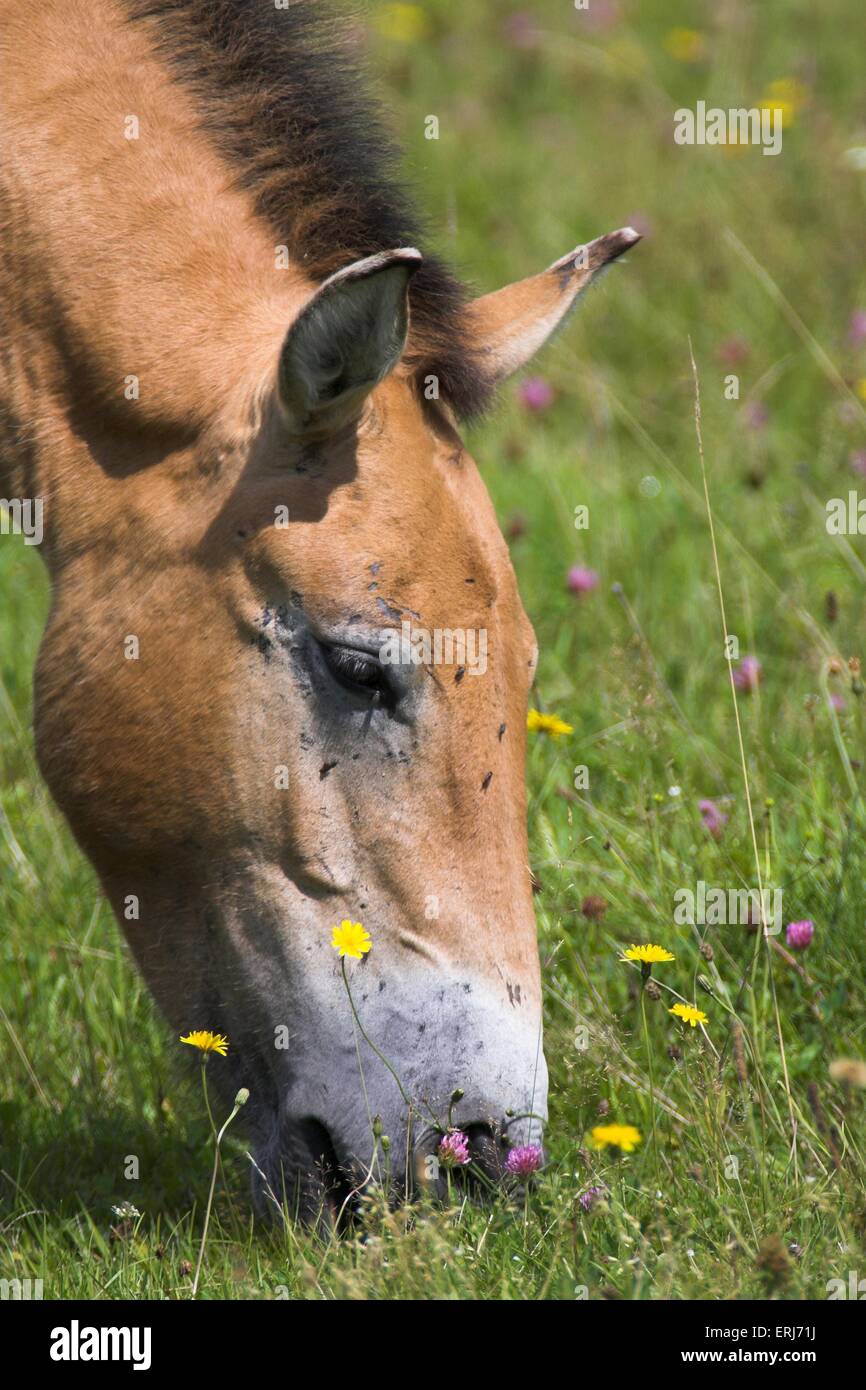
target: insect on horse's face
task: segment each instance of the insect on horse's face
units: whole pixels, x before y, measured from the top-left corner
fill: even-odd
[[[526,706],[537,651],[487,493],[443,403],[424,399],[401,362],[407,330],[406,290],[418,253],[397,252],[358,263],[324,283],[290,329],[257,431],[228,484],[222,478],[175,556],[150,572],[145,599],[128,563],[113,572],[110,603],[139,646],[135,662],[108,658],[105,625],[95,633],[79,680],[63,680],[65,615],[54,614],[40,660],[39,743],[45,773],[101,875],[148,981],[175,1027],[221,1029],[231,1041],[213,1076],[252,1092],[247,1111],[263,1186],[278,1192],[284,1180],[304,1215],[367,1174],[436,1180],[430,1157],[449,1122],[468,1132],[478,1167],[497,1172],[506,1142],[540,1141],[546,1102],[539,968],[527,855],[524,773]],[[602,238],[588,267],[562,261],[547,274],[476,302],[474,320],[492,369],[510,370],[538,346],[593,272],[637,237]],[[373,940],[371,952],[342,966],[331,946],[332,928],[343,920],[363,923]],[[375,1144],[374,1131],[390,1137],[387,1155]]]

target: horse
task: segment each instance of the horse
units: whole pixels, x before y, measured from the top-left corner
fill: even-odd
[[[526,715],[538,650],[490,498],[459,431],[559,328],[582,291],[640,237],[628,226],[579,246],[538,274],[476,298],[424,244],[424,230],[395,170],[395,150],[338,19],[307,0],[284,7],[225,0],[0,0],[0,32],[10,71],[2,98],[0,430],[4,495],[41,501],[52,599],[34,676],[34,733],[41,771],[99,881],[155,1000],[173,1029],[219,1031],[229,1048],[209,1073],[228,1100],[244,1087],[259,1199],[278,1194],[303,1221],[336,1211],[361,1184],[381,1178],[409,1189],[435,1171],[443,1135],[459,1131],[478,1175],[496,1182],[510,1145],[540,1143],[548,1106],[539,958],[528,858],[525,781]],[[372,949],[340,960],[331,937],[342,922],[363,924]],[[425,634],[474,634],[485,662],[466,666],[466,645],[414,641]]]

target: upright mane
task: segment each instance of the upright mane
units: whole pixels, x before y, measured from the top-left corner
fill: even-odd
[[[203,126],[236,173],[238,185],[252,193],[257,211],[312,279],[320,280],[357,258],[405,245],[423,246],[424,229],[395,171],[400,156],[351,54],[339,15],[318,0],[296,0],[286,9],[247,0],[123,0],[132,21],[149,25],[152,39],[179,79],[191,89]],[[427,253],[410,287],[411,333],[407,356],[418,378],[432,373],[438,378],[440,392],[461,417],[477,414],[486,403],[491,389],[468,340],[465,318],[466,290],[440,260]]]

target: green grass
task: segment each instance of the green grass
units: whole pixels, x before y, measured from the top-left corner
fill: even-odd
[[[865,1057],[863,703],[848,674],[826,678],[827,658],[863,655],[866,543],[827,535],[823,504],[857,486],[850,455],[864,445],[864,407],[852,385],[866,377],[866,349],[848,344],[850,314],[866,305],[862,241],[866,180],[844,157],[863,137],[861,6],[853,0],[780,0],[770,5],[623,4],[625,19],[600,32],[563,2],[532,6],[542,33],[534,48],[516,49],[502,37],[502,2],[434,0],[427,37],[409,44],[379,34],[372,51],[439,242],[484,291],[539,268],[581,241],[640,216],[650,235],[591,295],[537,367],[558,393],[548,412],[527,415],[513,386],[471,439],[506,528],[519,513],[526,528],[511,550],[541,648],[537,699],[575,726],[570,739],[534,741],[529,758],[529,808],[552,1076],[549,1166],[524,1204],[386,1214],[370,1200],[364,1242],[252,1227],[243,1142],[230,1130],[199,1296],[211,1298],[557,1298],[826,1298],[826,1281],[865,1267],[864,1096],[829,1079],[834,1056]],[[188,1297],[213,1159],[199,1089],[131,966],[96,884],[42,787],[32,755],[30,678],[48,593],[36,552],[6,536],[0,539],[0,765],[2,772],[0,839],[0,1277],[43,1278],[46,1297]],[[784,920],[813,918],[816,938],[795,966],[745,927],[675,928],[674,893],[699,881],[733,888],[757,882],[695,435],[689,335],[701,375],[704,441],[729,631],[763,662],[761,689],[738,700],[762,881],[784,889]],[[673,145],[673,110],[701,98],[724,107],[756,104],[773,79],[797,77],[808,92],[777,158]],[[619,955],[633,940],[658,940],[675,951],[642,1028],[639,976]],[[621,1161],[586,1149],[587,1132],[604,1115],[642,1130],[644,1144]],[[666,54],[665,34],[678,23],[703,30],[707,59],[683,65]],[[577,562],[598,570],[600,588],[579,600],[565,592],[565,570]],[[674,1023],[668,988],[707,1012],[706,1034]],[[705,831],[696,803],[709,796],[729,815],[717,840]],[[609,1200],[586,1217],[576,1200],[590,1182],[609,1186]],[[749,349],[739,367],[723,366],[719,348],[736,335]],[[742,1028],[745,1075],[738,1077],[730,1038],[735,1018]],[[609,904],[601,919],[580,912],[589,894]],[[111,1206],[130,1200],[142,1217],[118,1222]],[[724,399],[724,376],[739,373],[740,401]],[[439,116],[440,140],[424,140],[424,117]],[[590,528],[574,530],[574,507],[589,506]],[[123,1178],[128,1154],[141,1164],[137,1182]],[[588,768],[588,788],[574,790],[574,767]],[[844,697],[840,714],[829,710],[826,689]],[[755,404],[766,406],[766,424],[749,424]]]

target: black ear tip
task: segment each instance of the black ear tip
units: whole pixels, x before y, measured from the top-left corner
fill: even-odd
[[[642,240],[642,235],[632,227],[628,226],[616,230],[602,236],[589,244],[590,260],[590,267],[608,264],[622,255]]]

